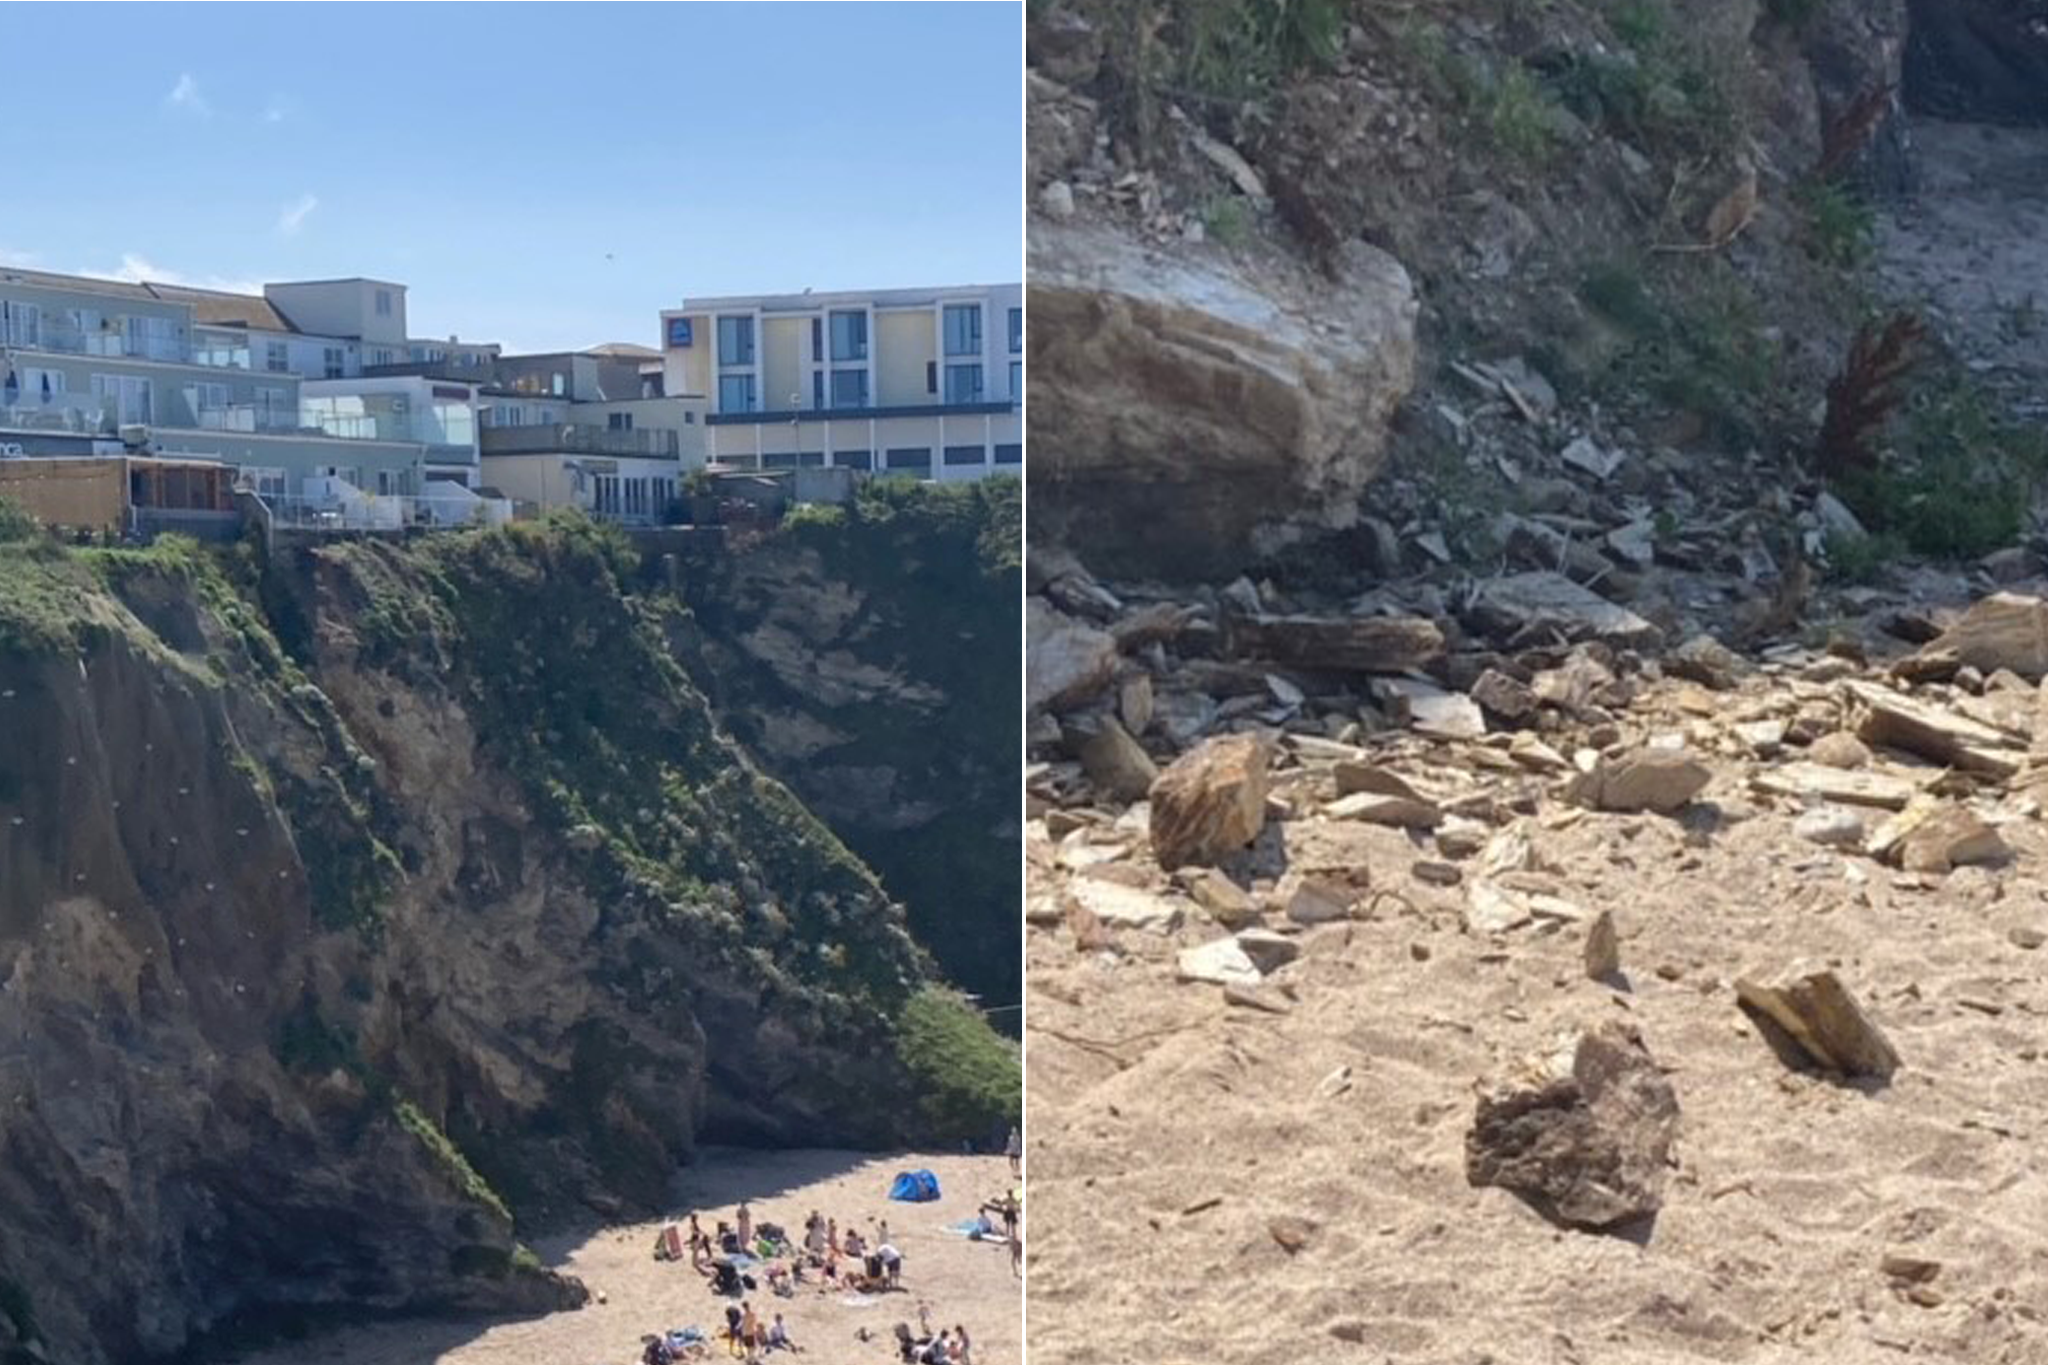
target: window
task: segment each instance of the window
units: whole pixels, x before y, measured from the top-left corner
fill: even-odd
[[[266,500],[282,499],[286,491],[286,476],[283,467],[244,466],[240,471],[240,480],[249,484],[260,497]]]
[[[1013,401],[1021,399],[1023,395],[1023,363],[1014,361],[1009,363],[1009,394]]]
[[[936,362],[928,362],[926,368],[926,389],[928,394],[936,394],[938,390],[938,381],[937,377],[938,369]]]
[[[135,377],[96,374],[91,377],[92,393],[97,398],[114,401],[117,409],[117,422],[125,424],[144,424],[152,421],[152,396],[150,380]]]
[[[265,371],[276,373],[286,373],[290,370],[287,343],[276,341],[265,342]]]
[[[388,317],[393,313],[391,291],[384,289],[378,289],[375,294],[374,304],[376,315]]]
[[[393,350],[386,348],[375,348],[372,353],[371,364],[381,366],[395,364],[396,356]]]
[[[832,462],[834,466],[872,471],[873,465],[872,451],[864,450],[840,451],[834,452]]]
[[[620,509],[620,481],[618,477],[607,475],[598,475],[594,477],[594,489],[593,510],[600,515],[616,516]]]
[[[41,347],[41,311],[39,305],[0,300],[0,340],[11,346]]]
[[[886,468],[893,470],[910,470],[928,475],[932,467],[931,452],[929,448],[892,448],[886,451]]]
[[[719,380],[719,411],[724,412],[750,412],[755,410],[755,379],[751,374],[721,376]]]
[[[323,351],[323,369],[325,377],[332,379],[345,377],[345,349],[340,347],[325,347]]]
[[[823,335],[823,319],[814,316],[810,321],[811,343],[811,359],[815,361],[823,359],[825,353]]]
[[[962,365],[948,364],[946,368],[946,384],[944,402],[951,404],[966,404],[980,402],[983,396],[982,369],[980,365]]]
[[[720,316],[717,320],[717,344],[718,360],[721,367],[738,366],[751,366],[754,361],[754,337],[753,318],[746,316]]]
[[[977,444],[967,446],[948,446],[944,448],[943,459],[946,466],[977,466],[987,463],[985,448]]]
[[[813,409],[822,409],[826,406],[825,401],[825,373],[821,369],[812,373],[812,396],[811,405]]]
[[[203,426],[219,420],[218,415],[228,407],[228,389],[224,383],[194,383],[185,387],[185,395],[195,418]]]
[[[837,408],[862,408],[868,406],[868,375],[865,369],[837,369],[832,372],[832,407]]]
[[[28,406],[41,406],[62,397],[66,391],[67,377],[65,372],[51,369],[24,367],[19,372],[19,403]]]
[[[763,455],[763,467],[767,469],[791,469],[797,466],[799,458],[797,454],[790,452],[770,452]]]
[[[282,387],[259,387],[255,391],[259,427],[266,429],[288,428],[294,425],[296,416],[290,396],[290,390]]]
[[[994,464],[999,465],[1017,465],[1022,463],[1023,445],[1015,443],[997,444],[994,448]]]
[[[1008,308],[1008,351],[1013,354],[1021,353],[1023,340],[1023,309],[1019,307]]]
[[[830,314],[831,332],[831,360],[835,362],[864,361],[868,358],[867,315],[859,311],[836,311]]]
[[[609,430],[620,431],[629,431],[633,429],[633,415],[629,412],[615,412],[607,414],[607,426]]]
[[[981,309],[979,305],[946,305],[943,310],[944,353],[949,356],[980,355],[982,348]]]
[[[171,318],[143,315],[131,315],[122,319],[125,339],[124,350],[127,355],[174,362],[182,358],[179,337],[180,331]]]

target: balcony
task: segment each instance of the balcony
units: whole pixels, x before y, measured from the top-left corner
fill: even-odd
[[[236,432],[293,432],[299,430],[297,412],[286,412],[256,405],[231,404],[222,406],[202,406],[196,412],[196,424],[200,429]]]
[[[117,406],[113,400],[83,395],[64,394],[44,399],[11,403],[0,400],[0,428],[93,435],[114,435],[117,430]]]
[[[130,335],[118,328],[83,329],[44,317],[33,338],[15,336],[11,343],[34,349],[101,357],[140,359],[172,363],[190,363],[185,346],[177,338],[157,335]]]
[[[657,428],[620,430],[581,424],[555,424],[534,426],[486,427],[481,431],[481,450],[484,455],[545,454],[564,453],[672,459],[680,458],[680,440],[677,431]]]

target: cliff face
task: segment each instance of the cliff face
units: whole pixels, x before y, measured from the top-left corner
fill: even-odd
[[[1021,487],[1012,480],[951,487],[872,488],[850,509],[808,510],[773,538],[690,568],[682,578],[692,620],[674,639],[727,727],[759,761],[834,829],[907,907],[911,929],[954,981],[1001,1006],[1022,998],[1018,955],[998,948],[1017,932],[1019,707]]]
[[[1013,1057],[932,983],[930,966],[872,873],[716,730],[701,695],[663,648],[655,610],[621,592],[621,552],[587,527],[339,547],[256,569],[173,546],[86,556],[0,545],[0,1358],[125,1362],[174,1354],[201,1336],[338,1308],[536,1310],[581,1301],[582,1288],[541,1271],[515,1240],[515,1224],[566,1202],[652,1202],[697,1137],[860,1145],[935,1139],[997,1107]],[[966,1031],[953,1059],[906,1053],[897,1025],[908,1013]]]

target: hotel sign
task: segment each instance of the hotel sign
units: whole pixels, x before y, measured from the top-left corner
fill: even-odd
[[[693,326],[692,319],[685,317],[669,318],[667,326],[667,345],[672,348],[689,348],[693,346]]]

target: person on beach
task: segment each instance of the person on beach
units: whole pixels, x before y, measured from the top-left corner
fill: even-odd
[[[727,1326],[726,1335],[729,1353],[736,1359],[746,1354],[742,1335],[743,1319],[742,1310],[737,1305],[727,1304],[725,1311]]]
[[[899,1250],[885,1240],[876,1248],[876,1257],[886,1277],[887,1286],[892,1289],[901,1288],[902,1255]]]
[[[748,1205],[741,1203],[736,1214],[738,1249],[742,1251],[751,1251],[753,1247],[753,1219]]]
[[[1005,1152],[1014,1176],[1021,1174],[1021,1159],[1022,1151],[1020,1129],[1012,1125],[1005,1147]]]
[[[767,1332],[766,1349],[771,1352],[779,1349],[798,1353],[801,1349],[791,1341],[782,1315],[778,1312]]]
[[[762,1334],[760,1321],[750,1301],[742,1301],[741,1334],[743,1342],[750,1354],[760,1345]]]
[[[956,1325],[954,1329],[954,1338],[952,1352],[952,1365],[972,1365],[971,1356],[971,1344],[967,1330],[964,1325]]]

